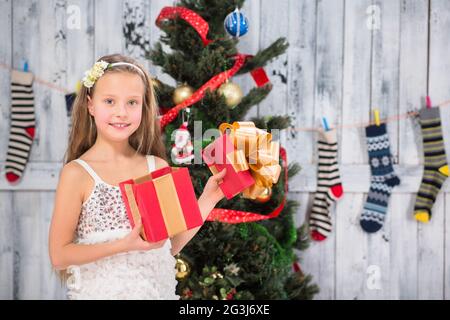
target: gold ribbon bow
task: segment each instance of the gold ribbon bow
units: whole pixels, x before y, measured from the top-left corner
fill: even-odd
[[[279,164],[279,143],[272,141],[272,135],[264,130],[255,127],[254,122],[234,122],[233,124],[223,123],[219,126],[219,130],[226,135],[226,130],[230,129],[229,136],[235,147],[235,151],[227,154],[227,159],[232,165],[236,172],[250,169],[251,174],[255,180],[255,184],[243,191],[244,198],[255,199],[267,188],[271,188],[278,180],[281,172],[281,167]]]

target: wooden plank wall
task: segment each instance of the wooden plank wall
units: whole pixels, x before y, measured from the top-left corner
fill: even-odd
[[[450,2],[443,0],[247,0],[244,9],[250,20],[250,32],[238,44],[242,53],[253,53],[268,45],[280,36],[286,36],[290,44],[288,51],[266,68],[275,87],[269,97],[250,111],[249,116],[287,114],[293,117],[292,129],[282,133],[280,139],[287,149],[289,159],[303,165],[302,173],[291,182],[289,196],[302,203],[295,221],[300,225],[310,209],[316,183],[316,128],[320,126],[321,117],[326,116],[331,125],[338,127],[340,165],[345,193],[333,213],[334,232],[326,242],[312,244],[310,249],[301,255],[304,272],[312,273],[321,290],[317,299],[450,299],[450,219],[445,218],[450,209],[450,187],[447,182],[438,197],[431,222],[427,225],[419,225],[412,218],[412,210],[422,174],[422,146],[418,121],[412,118],[395,119],[395,116],[419,109],[427,92],[437,104],[450,98],[450,62],[446,61],[450,48],[447,36],[450,31]],[[0,218],[0,299],[63,299],[64,292],[50,266],[47,251],[48,228],[52,212],[54,192],[66,145],[69,123],[66,115],[64,93],[73,90],[76,82],[98,57],[118,51],[133,56],[146,65],[153,74],[172,85],[174,81],[146,61],[138,47],[127,46],[122,35],[122,24],[126,18],[144,22],[143,34],[153,44],[161,33],[153,24],[162,7],[173,4],[168,0],[97,0],[93,1],[77,0],[0,0],[0,137]],[[388,128],[392,151],[397,163],[395,168],[403,182],[392,194],[385,228],[373,235],[364,234],[359,225],[359,218],[369,187],[370,174],[363,127],[357,125],[371,121],[374,107],[380,110],[382,118],[391,117]],[[10,186],[3,177],[9,130],[9,90],[10,68],[21,68],[25,58],[37,80],[34,85],[36,104],[37,131],[25,177],[18,186]],[[441,112],[447,153],[450,153],[450,107],[442,107]],[[246,93],[254,84],[248,75],[236,79]],[[374,29],[367,26],[371,19],[375,19]]]

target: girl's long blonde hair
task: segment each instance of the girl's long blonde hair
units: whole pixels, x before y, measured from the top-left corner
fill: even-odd
[[[145,90],[142,111],[142,119],[139,127],[129,138],[129,144],[139,153],[143,155],[151,154],[167,160],[164,144],[162,138],[158,117],[159,113],[154,89],[149,75],[145,69],[143,68],[132,59],[119,54],[114,54],[101,57],[98,61],[102,60],[109,63],[122,62],[130,63],[135,65],[143,71],[145,77],[137,70],[131,66],[121,65],[105,70],[105,73],[125,72],[139,75],[145,84]],[[89,90],[83,85],[77,95],[73,106],[72,115],[72,126],[69,137],[68,148],[65,154],[64,163],[68,163],[73,160],[78,158],[94,145],[97,135],[97,131],[93,117],[88,113],[88,96],[92,96],[95,91],[95,85]]]

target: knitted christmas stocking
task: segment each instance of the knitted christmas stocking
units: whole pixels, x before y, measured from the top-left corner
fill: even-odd
[[[11,183],[15,182],[20,179],[27,163],[35,133],[34,97],[32,85],[33,81],[33,74],[28,72],[24,72],[13,70],[11,76],[11,98],[12,102],[11,113],[11,127],[5,168],[7,180]]]
[[[388,137],[385,124],[379,126],[373,125],[366,127],[366,135],[371,173],[371,183],[369,193],[360,220],[361,227],[367,232],[372,233],[378,231],[383,226],[387,210],[389,198],[393,188],[401,183],[393,169]]]
[[[442,185],[449,175],[449,168],[447,162],[442,132],[439,107],[425,108],[421,110],[419,114],[420,118],[421,130],[423,138],[424,162],[424,172],[420,187],[416,199],[414,210],[415,219],[421,222],[428,222],[431,217],[431,210]]]
[[[312,240],[321,241],[326,239],[332,230],[332,221],[330,213],[330,208],[334,202],[338,200],[343,194],[343,190],[341,182],[337,159],[337,142],[335,129],[321,133],[318,143],[318,152],[319,156],[317,182],[317,190],[315,194],[311,213],[309,219],[309,223]]]

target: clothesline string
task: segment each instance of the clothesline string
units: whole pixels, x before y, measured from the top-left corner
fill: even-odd
[[[419,113],[415,111],[411,111],[406,113],[395,115],[382,119],[380,119],[380,123],[387,123],[399,120],[417,116]],[[48,87],[56,90],[62,93],[67,94],[73,93],[72,91],[36,77],[34,81]],[[332,129],[342,129],[363,128],[369,125],[375,124],[375,120],[370,122],[364,122],[352,124],[348,124],[338,125],[331,128]],[[318,131],[322,131],[323,129],[319,127],[300,127],[298,128],[287,128],[286,130],[294,131],[313,132]],[[450,99],[445,101],[435,106],[442,107],[446,107],[450,105]],[[0,63],[0,67],[7,69],[11,71],[14,69],[3,63]]]
[[[419,112],[415,111],[411,111],[406,113],[394,115],[383,119],[380,119],[380,123],[387,123],[400,120],[401,119],[405,119],[411,117],[419,116]],[[364,122],[352,124],[347,124],[339,125],[329,128],[332,129],[342,129],[363,128],[375,124],[375,121],[371,121],[369,122]],[[294,131],[317,132],[324,130],[320,127],[301,127],[299,128],[289,128],[286,130]],[[450,100],[447,100],[434,106],[438,107],[446,107],[450,105]]]
[[[62,93],[67,94],[71,93],[71,91],[47,81],[41,79],[37,77],[34,77],[34,82],[38,83],[53,89]],[[10,71],[14,70],[16,70],[3,63],[0,63],[0,67],[1,67]]]

